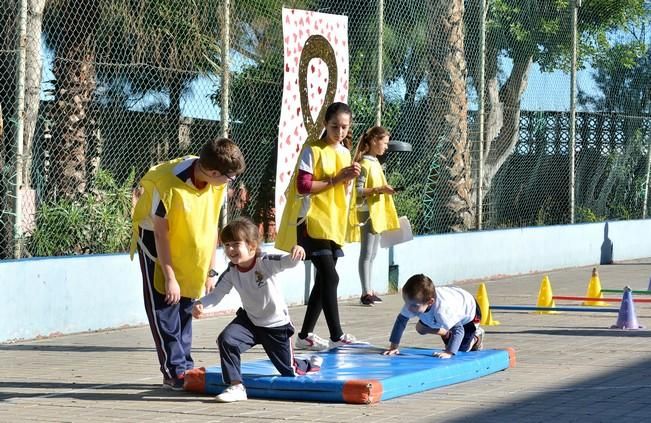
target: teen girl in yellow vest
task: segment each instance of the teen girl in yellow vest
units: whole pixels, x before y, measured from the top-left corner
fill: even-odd
[[[343,256],[341,248],[345,241],[349,225],[347,191],[350,181],[359,175],[360,169],[359,164],[351,163],[349,134],[352,114],[350,108],[345,103],[333,103],[326,110],[324,119],[325,131],[321,139],[305,142],[286,195],[287,200],[275,244],[281,250],[288,251],[297,244],[303,247],[316,270],[314,286],[311,291],[302,328],[295,343],[295,349],[320,350],[357,342],[352,335],[343,333],[340,323],[337,300],[337,287],[339,279],[336,269],[337,258]],[[322,309],[324,313],[330,334],[329,342],[312,333]]]
[[[382,301],[374,292],[371,287],[373,262],[377,254],[380,241],[380,234],[385,231],[399,228],[398,218],[393,199],[394,189],[388,184],[377,156],[383,155],[387,149],[390,135],[385,128],[376,125],[365,132],[360,139],[354,161],[361,164],[361,172],[356,182],[355,201],[351,203],[351,217],[356,225],[351,237],[353,241],[361,240],[358,268],[362,289],[361,304],[371,306]]]
[[[142,275],[145,307],[160,363],[164,387],[179,390],[183,389],[183,374],[194,367],[191,352],[192,330],[192,306],[195,299],[202,296],[213,288],[217,274],[213,271],[216,251],[219,213],[226,196],[226,184],[244,170],[245,164],[240,150],[232,141],[223,138],[205,143],[199,157],[190,156],[163,163],[151,168],[141,180],[138,189],[139,197],[133,211],[133,231],[131,247],[131,256],[138,250]]]

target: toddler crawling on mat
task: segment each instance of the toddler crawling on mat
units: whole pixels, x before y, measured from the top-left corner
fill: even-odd
[[[436,287],[430,278],[422,274],[417,274],[409,278],[402,289],[403,300],[405,304],[396,319],[390,337],[390,346],[383,355],[390,355],[399,354],[399,346],[402,335],[410,318],[418,317],[419,321],[416,325],[416,330],[420,335],[433,334],[440,335],[445,345],[444,351],[433,353],[436,358],[449,359],[459,351],[465,352],[481,350],[484,331],[478,327],[481,317],[481,310],[475,298],[468,292],[458,287]]]

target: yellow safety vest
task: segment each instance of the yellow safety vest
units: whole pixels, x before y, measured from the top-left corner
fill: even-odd
[[[289,251],[297,242],[297,223],[302,206],[302,201],[309,201],[309,207],[305,219],[309,236],[315,239],[326,239],[342,245],[346,242],[346,234],[350,227],[347,219],[348,211],[348,201],[346,193],[346,184],[341,183],[331,187],[319,193],[302,196],[298,193],[296,181],[298,173],[298,163],[289,184],[286,194],[287,203],[284,208],[280,226],[275,243],[275,247],[284,251]],[[335,177],[341,169],[351,164],[350,152],[338,150],[335,146],[327,144],[323,139],[308,141],[303,145],[303,149],[310,148],[313,156],[313,180],[320,181]]]
[[[201,190],[182,181],[173,172],[174,168],[183,161],[194,157],[184,157],[154,166],[145,175],[140,182],[143,191],[134,208],[132,224],[131,256],[132,260],[137,244],[139,223],[150,216],[154,189],[158,192],[166,210],[166,218],[168,222],[171,263],[183,297],[198,298],[204,295],[204,286],[212,257],[215,239],[217,235],[220,210],[226,195],[226,184],[215,186],[209,184]],[[159,263],[156,262],[154,277],[154,287],[161,294],[165,294],[165,280]]]
[[[373,233],[381,233],[388,230],[399,229],[399,222],[397,213],[392,195],[382,194],[376,194],[365,197],[366,204],[368,205],[371,226]],[[380,163],[376,160],[363,159],[360,164],[362,168],[362,173],[367,174],[364,188],[375,188],[387,185],[387,181]],[[351,201],[351,206],[350,219],[352,224],[355,225],[349,237],[349,241],[359,241],[360,237],[359,228],[357,225],[363,223],[358,221],[357,214],[357,201]],[[358,195],[355,188],[355,196]]]

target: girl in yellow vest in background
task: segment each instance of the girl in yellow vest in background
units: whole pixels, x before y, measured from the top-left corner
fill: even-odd
[[[333,103],[327,109],[324,116],[325,131],[320,139],[309,140],[304,144],[286,194],[287,201],[275,243],[276,248],[287,251],[297,244],[305,249],[307,257],[316,268],[315,281],[310,294],[302,327],[295,344],[295,349],[322,350],[357,342],[354,336],[344,333],[341,327],[337,301],[337,289],[339,278],[336,268],[337,259],[343,256],[342,246],[345,242],[349,228],[348,211],[348,196],[350,181],[360,174],[360,164],[351,162],[351,138],[350,131],[352,112],[346,103]],[[328,342],[313,332],[322,309],[325,316],[330,336]]]
[[[245,165],[241,151],[231,140],[223,138],[207,142],[202,148],[199,157],[188,156],[154,166],[141,179],[138,189],[138,198],[133,211],[133,229],[131,249],[131,258],[137,247],[143,280],[143,287],[145,308],[163,375],[163,386],[175,390],[182,390],[185,371],[192,369],[194,365],[191,355],[192,333],[192,309],[195,299],[211,291],[216,281],[217,274],[214,269],[220,211],[226,196],[226,184],[244,171]]]
[[[361,172],[356,182],[356,200],[350,213],[355,213],[360,229],[360,253],[358,268],[362,289],[362,295],[360,300],[363,305],[371,306],[382,301],[371,288],[372,280],[372,266],[377,253],[380,242],[380,234],[385,231],[399,228],[398,217],[392,196],[395,192],[393,187],[388,184],[381,165],[377,157],[383,155],[387,150],[390,134],[386,129],[380,126],[376,126],[367,130],[360,139],[354,161],[360,163]]]

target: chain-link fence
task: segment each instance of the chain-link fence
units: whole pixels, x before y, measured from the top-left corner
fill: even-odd
[[[132,187],[152,164],[197,151],[206,140],[226,134],[242,146],[248,169],[229,190],[228,216],[248,215],[258,222],[268,241],[274,238],[274,192],[278,127],[283,91],[283,37],[282,6],[348,16],[349,102],[354,113],[354,137],[379,121],[392,132],[394,139],[411,143],[412,152],[388,152],[385,164],[390,183],[403,188],[395,197],[399,213],[408,215],[418,234],[646,217],[651,132],[648,15],[648,0],[586,1],[578,9],[578,63],[572,64],[572,11],[576,1],[540,0],[364,0],[203,0],[5,0],[0,16],[0,259],[26,257],[126,251],[128,245]],[[571,73],[578,70],[578,108],[571,108]]]

